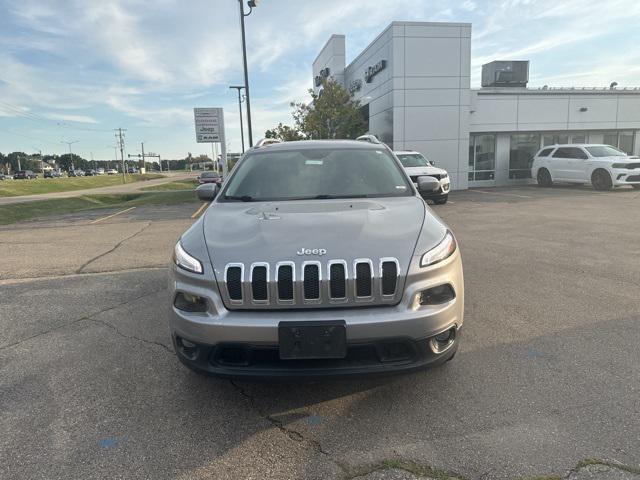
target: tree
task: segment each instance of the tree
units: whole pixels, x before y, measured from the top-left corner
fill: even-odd
[[[291,103],[294,108],[292,113],[296,129],[306,137],[316,139],[352,139],[367,132],[367,123],[360,110],[360,102],[352,99],[350,95],[340,84],[329,78],[323,82],[321,91],[317,94],[309,90],[313,100],[309,104],[301,103]]]
[[[294,141],[306,139],[300,131],[295,128],[279,123],[278,126],[273,129],[265,131],[265,137],[270,138],[279,139],[283,141]]]

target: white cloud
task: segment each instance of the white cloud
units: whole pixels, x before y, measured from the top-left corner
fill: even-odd
[[[97,120],[89,116],[85,115],[62,114],[56,113],[46,113],[42,115],[53,120],[58,120],[74,122],[81,123],[93,124],[97,124],[98,122]]]

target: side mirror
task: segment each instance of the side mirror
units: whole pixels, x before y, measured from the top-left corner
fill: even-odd
[[[437,190],[440,186],[439,180],[433,177],[429,176],[421,176],[417,178],[418,191],[421,193],[431,193]]]
[[[217,184],[210,183],[200,185],[196,189],[196,194],[199,199],[205,201],[210,201],[214,200],[218,193],[219,188]]]

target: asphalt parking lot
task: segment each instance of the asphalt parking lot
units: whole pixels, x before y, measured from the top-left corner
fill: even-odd
[[[455,360],[440,368],[388,379],[284,384],[238,382],[200,377],[184,368],[174,356],[166,323],[166,269],[174,242],[192,222],[199,204],[138,208],[107,218],[112,212],[93,212],[0,227],[0,390],[0,478],[135,478],[308,479],[444,477],[445,473],[471,479],[518,479],[554,475],[570,478],[640,478],[640,191],[624,190],[602,193],[584,187],[477,189],[452,194],[448,205],[432,207],[455,231],[463,254],[466,289],[466,311],[463,343]]]

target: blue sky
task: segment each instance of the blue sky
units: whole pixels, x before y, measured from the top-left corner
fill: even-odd
[[[71,148],[87,158],[107,159],[113,157],[113,128],[127,128],[127,153],[138,153],[141,140],[145,142],[145,150],[157,152],[165,158],[182,158],[188,153],[210,153],[210,145],[195,144],[192,107],[224,106],[230,150],[237,151],[240,146],[236,93],[227,86],[242,83],[238,5],[237,0],[0,0],[0,152],[20,151],[64,154],[68,147],[59,142],[79,140]],[[453,1],[397,0],[263,0],[246,21],[255,139],[280,121],[291,123],[289,102],[307,99],[306,91],[311,85],[311,63],[330,34],[346,34],[348,63],[392,20],[472,22],[472,43],[472,87],[479,86],[480,65],[492,60],[530,59],[530,86],[607,86],[614,79],[621,86],[640,86],[640,2],[629,0],[552,0]]]

